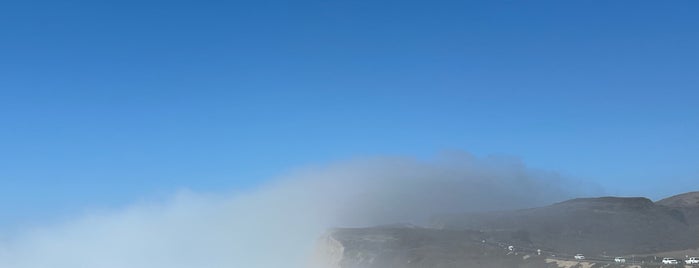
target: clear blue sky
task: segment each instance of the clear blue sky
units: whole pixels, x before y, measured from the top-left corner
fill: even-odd
[[[613,194],[660,196],[699,188],[699,7],[697,1],[330,1],[49,1],[5,1],[0,4],[0,207],[0,222],[29,222],[63,216],[88,207],[115,206],[182,188],[209,191],[250,187],[293,167],[371,155],[401,155],[428,157],[442,150],[462,149],[478,155],[501,154],[519,156],[528,164],[599,184]]]

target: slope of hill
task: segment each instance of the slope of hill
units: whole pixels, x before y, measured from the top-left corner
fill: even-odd
[[[599,255],[603,254],[616,255],[657,252],[693,248],[699,246],[699,236],[694,232],[681,211],[656,204],[645,198],[602,197],[575,199],[540,208],[512,211],[441,216],[435,219],[434,227],[442,229],[473,229],[500,235],[501,239],[517,238],[532,246],[563,252]]]
[[[699,191],[695,191],[697,192],[692,192],[681,194],[666,198],[656,202],[656,204],[674,208],[699,208]]]
[[[331,230],[320,240],[317,260],[321,260],[319,268],[391,268],[436,267],[440,268],[467,267],[623,267],[613,262],[613,256],[630,256],[634,254],[640,263],[639,254],[645,255],[643,260],[648,267],[658,267],[656,252],[671,252],[660,256],[673,256],[699,248],[699,206],[696,202],[699,197],[699,191],[663,199],[655,203],[646,198],[638,197],[629,198],[613,197],[587,198],[574,199],[544,207],[520,210],[436,216],[430,228],[391,226]],[[588,262],[581,262],[572,259],[572,255],[582,253],[594,259]],[[539,255],[536,249],[541,249],[543,254]],[[510,251],[509,246],[514,246],[515,250]]]
[[[691,192],[678,195],[667,198],[661,200],[656,202],[656,204],[680,211],[684,216],[687,223],[692,226],[694,230],[693,233],[695,234],[699,234],[699,191],[697,192]]]
[[[320,260],[315,267],[322,268],[411,268],[415,267],[446,268],[477,268],[526,267],[537,268],[558,266],[547,262],[543,256],[537,256],[521,254],[508,254],[508,251],[496,245],[482,242],[488,236],[480,232],[452,230],[441,230],[418,228],[384,227],[374,227],[372,228],[340,229],[332,230],[320,239],[316,260]]]

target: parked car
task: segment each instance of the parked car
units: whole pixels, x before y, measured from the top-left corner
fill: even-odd
[[[626,259],[622,257],[617,257],[613,260],[617,263],[625,263],[626,261]]]
[[[584,260],[585,258],[585,256],[581,254],[576,254],[574,257],[574,259],[579,260]]]
[[[665,264],[678,264],[678,261],[676,259],[670,258],[663,258],[662,263]]]
[[[685,260],[685,263],[688,264],[699,264],[699,257],[690,257],[689,259]]]

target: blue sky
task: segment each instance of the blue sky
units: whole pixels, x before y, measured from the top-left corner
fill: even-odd
[[[251,188],[291,168],[365,156],[400,155],[428,158],[443,150],[464,150],[482,157],[493,154],[518,156],[532,166],[601,185],[611,194],[659,196],[699,189],[699,19],[695,18],[699,4],[692,1],[525,1],[227,1],[139,1],[43,2],[19,1],[0,3],[0,210],[2,223],[43,221],[92,207],[116,206],[185,188],[208,192]]]

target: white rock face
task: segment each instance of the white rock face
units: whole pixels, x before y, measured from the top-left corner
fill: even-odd
[[[341,262],[344,257],[344,246],[338,241],[328,232],[318,239],[317,247],[311,259],[310,268],[341,268]]]

